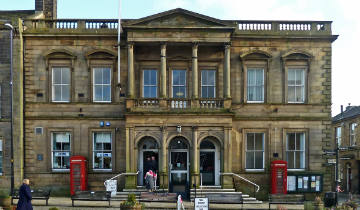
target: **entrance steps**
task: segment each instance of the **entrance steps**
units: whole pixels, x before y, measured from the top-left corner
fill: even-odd
[[[253,197],[251,197],[248,195],[241,192],[236,192],[235,189],[222,189],[221,186],[204,186],[199,189],[196,189],[196,197],[207,197],[209,198],[209,202],[216,203],[239,203],[241,200],[241,196],[243,200],[244,205],[245,204],[261,204],[262,202]],[[190,200],[194,202],[195,194],[195,189],[191,189],[190,192]]]
[[[163,201],[160,197],[172,196],[171,197],[171,201],[174,196],[173,194],[169,193],[166,192],[168,192],[168,189],[158,189],[154,192],[156,193],[149,193],[145,187],[143,186],[137,186],[137,188],[135,189],[123,189],[123,191],[121,192],[117,192],[115,196],[111,197],[111,200],[118,201],[128,200],[127,199],[129,194],[134,194],[137,200],[140,201]],[[162,193],[167,193],[165,194],[165,195]],[[176,198],[176,193],[175,196]]]

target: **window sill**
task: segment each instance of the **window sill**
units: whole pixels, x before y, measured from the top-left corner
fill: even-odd
[[[261,173],[265,172],[265,169],[245,169],[245,173]]]
[[[50,101],[53,103],[70,103],[70,101]]]
[[[289,102],[289,101],[286,103],[291,104],[305,104],[305,102]]]
[[[55,173],[69,173],[70,171],[70,169],[52,169],[52,172]]]
[[[109,104],[113,102],[111,101],[93,101],[93,103],[104,103]]]
[[[289,171],[294,172],[301,171],[305,171],[305,169],[286,169]]]
[[[94,169],[95,168],[91,169],[94,171],[92,172],[112,172],[112,169]]]
[[[251,104],[264,104],[264,101],[246,101],[246,103]]]

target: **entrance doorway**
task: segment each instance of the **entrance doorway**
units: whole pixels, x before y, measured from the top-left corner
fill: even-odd
[[[183,197],[187,198],[187,192],[189,188],[188,184],[189,176],[189,158],[188,145],[186,139],[182,137],[176,137],[170,142],[169,149],[170,149],[169,158],[170,162],[169,167],[169,174],[170,172],[169,181],[170,191],[179,194]]]
[[[351,169],[351,165],[347,164],[346,167],[346,190],[347,192],[351,192],[351,182],[352,176]]]
[[[200,169],[202,185],[219,185],[220,183],[219,177],[220,175],[220,156],[218,147],[216,143],[213,139],[209,137],[203,140],[200,145]]]
[[[158,169],[159,162],[158,149],[158,145],[155,139],[151,137],[145,137],[140,141],[139,146],[139,150],[138,167],[139,171],[138,180],[138,185],[142,186],[146,184],[145,183],[144,177],[147,171],[150,170],[155,170],[158,174],[159,168]],[[156,181],[158,187],[159,184],[159,180]],[[158,178],[159,179],[159,175]]]

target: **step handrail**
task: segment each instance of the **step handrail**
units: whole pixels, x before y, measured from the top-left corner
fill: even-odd
[[[105,180],[104,185],[106,188],[106,183],[108,180],[112,180],[123,175],[138,175],[139,171],[135,172],[137,173],[131,172],[129,172],[117,174],[117,175],[109,179]]]
[[[219,173],[222,175],[232,175],[237,177],[253,185],[257,188],[256,192],[258,192],[260,190],[260,186],[253,182],[237,174],[233,173]]]

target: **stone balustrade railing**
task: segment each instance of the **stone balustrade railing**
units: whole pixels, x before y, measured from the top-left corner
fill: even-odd
[[[236,25],[236,34],[252,34],[262,32],[259,34],[284,34],[288,35],[295,34],[300,34],[298,33],[313,35],[319,34],[320,35],[331,35],[331,21],[262,21],[241,20],[237,20],[233,21],[224,21],[231,25]],[[31,30],[52,29],[59,31],[72,30],[100,30],[104,29],[109,30],[117,30],[118,24],[118,19],[65,19],[47,20],[27,19],[23,21],[27,30]],[[122,25],[126,28],[126,20]]]
[[[149,109],[156,108],[160,110],[165,109],[175,110],[176,109],[215,109],[230,108],[229,105],[225,106],[225,99],[212,98],[206,99],[199,99],[177,98],[169,98],[165,99],[153,98],[139,98],[135,99],[127,99],[127,108],[131,108],[130,109],[134,108]]]

